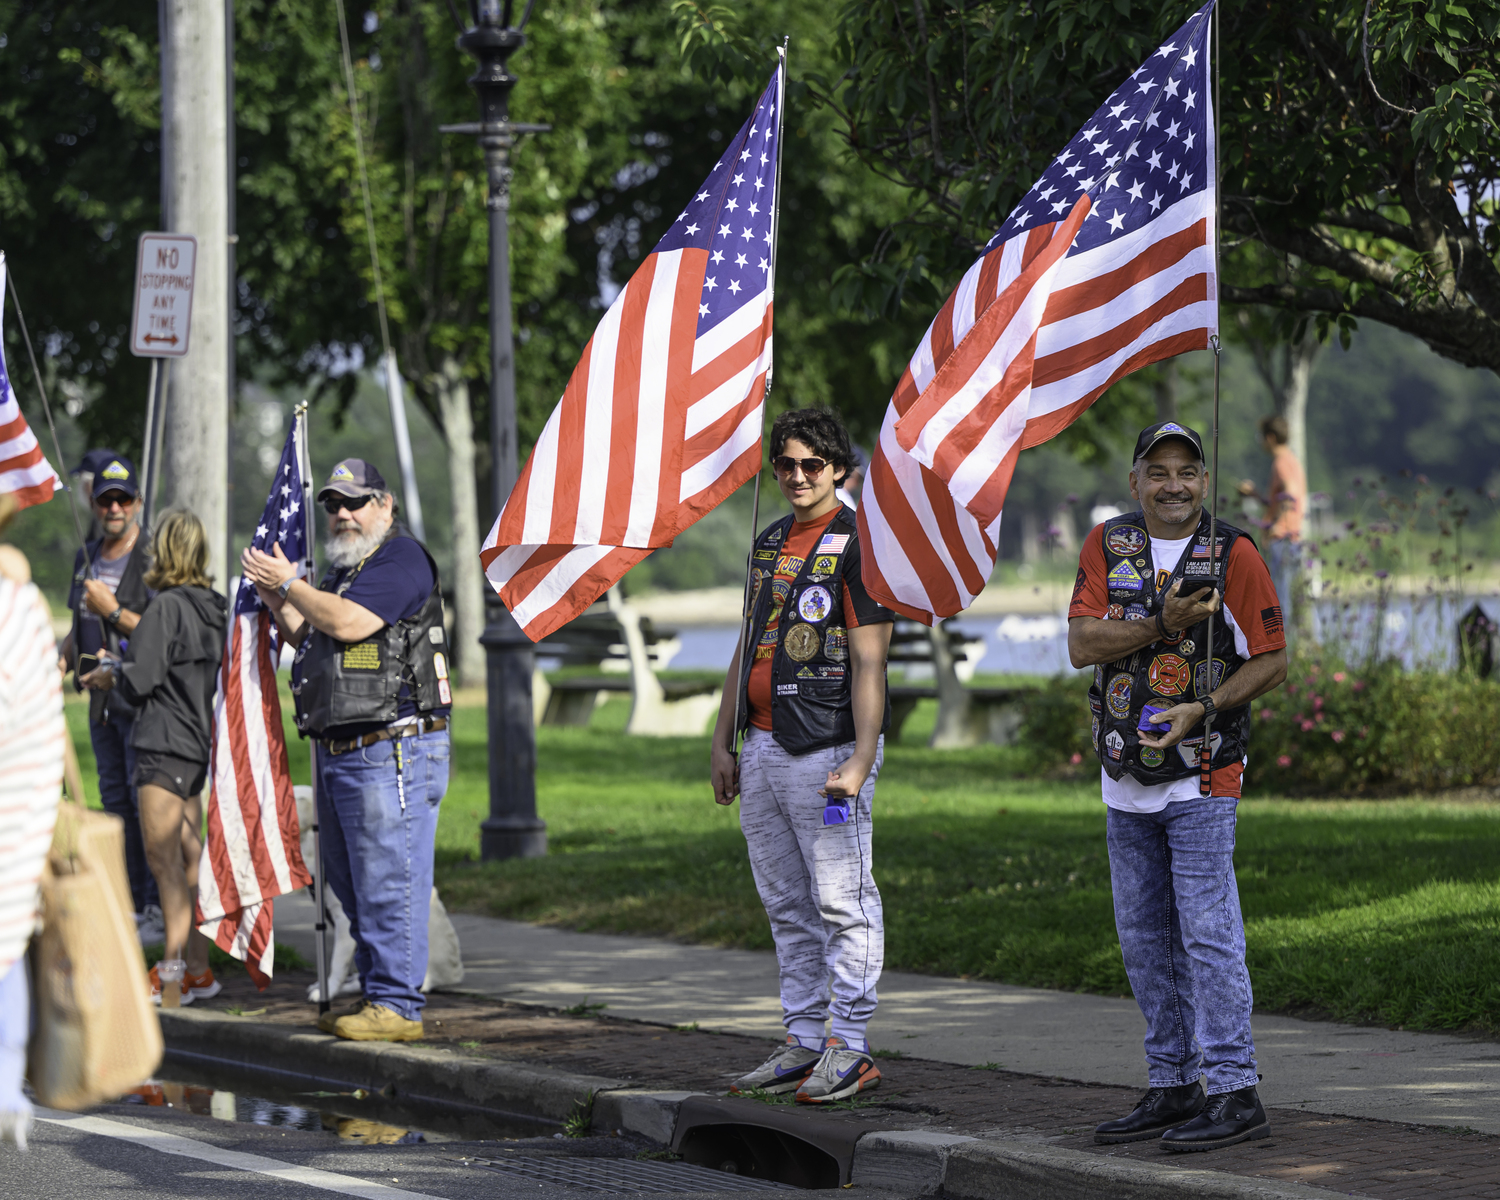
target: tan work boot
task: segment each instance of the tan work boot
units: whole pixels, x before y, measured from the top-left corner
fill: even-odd
[[[352,1003],[340,1009],[331,1008],[326,1012],[319,1015],[317,1022],[317,1026],[321,1032],[330,1034],[334,1033],[334,1024],[343,1017],[356,1015],[362,1010],[366,1002],[362,996]]]
[[[360,1041],[419,1041],[424,1035],[422,1020],[407,1020],[387,1007],[367,1001],[357,1013],[340,1017],[334,1023],[332,1032],[338,1037]]]

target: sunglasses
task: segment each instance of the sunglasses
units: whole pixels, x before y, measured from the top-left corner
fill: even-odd
[[[807,458],[797,459],[787,456],[780,456],[772,460],[773,469],[778,476],[789,476],[800,466],[803,474],[808,481],[816,481],[828,465],[827,461],[819,458]]]
[[[106,511],[116,506],[126,510],[133,502],[134,498],[123,493],[117,492],[110,492],[95,498],[95,502],[100,509]]]
[[[373,494],[367,494],[363,496],[351,498],[341,496],[332,498],[327,498],[322,501],[324,510],[330,515],[337,515],[341,510],[345,509],[351,512],[357,511],[376,498]]]

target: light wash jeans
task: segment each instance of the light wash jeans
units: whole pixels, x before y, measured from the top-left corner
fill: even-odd
[[[441,730],[412,737],[383,741],[335,756],[318,746],[318,803],[321,851],[326,880],[346,912],[356,944],[355,960],[366,998],[414,1021],[420,1018],[426,1000],[420,990],[427,969],[429,908],[432,888],[434,842],[440,804],[448,783],[450,759],[449,731]],[[397,789],[399,747],[402,789]]]
[[[1233,864],[1237,799],[1224,797],[1196,798],[1171,803],[1159,812],[1142,814],[1108,808],[1107,835],[1117,929],[1130,984],[1147,1024],[1145,1051],[1151,1087],[1174,1087],[1193,1082],[1203,1074],[1210,1096],[1256,1085],[1257,1071],[1251,1028],[1252,990],[1245,959],[1244,930]]]
[[[796,756],[780,748],[770,733],[752,727],[743,746],[740,764],[740,817],[756,886],[770,921],[778,960],[784,1023],[790,1033],[807,1043],[820,1044],[827,1020],[834,1036],[863,1041],[877,1002],[876,987],[882,969],[884,952],[882,903],[871,873],[872,805],[876,779],[883,761],[883,737],[872,770],[857,798],[850,802],[848,823],[830,826],[823,825],[824,798],[817,794],[831,770],[854,753],[853,742]]]

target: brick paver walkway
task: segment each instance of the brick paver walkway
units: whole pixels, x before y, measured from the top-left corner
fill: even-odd
[[[1096,1147],[1090,1135],[1095,1124],[1130,1111],[1140,1091],[892,1056],[881,1060],[883,1082],[860,1111],[875,1122],[888,1113],[893,1124],[975,1135],[1034,1139],[1089,1152],[1157,1162],[1165,1161],[1257,1177],[1320,1186],[1353,1195],[1384,1198],[1500,1196],[1500,1137],[1462,1130],[1271,1109],[1272,1138],[1202,1155],[1170,1156],[1152,1142]],[[731,1079],[759,1064],[772,1047],[766,1041],[742,1036],[683,1030],[599,1016],[579,1017],[464,995],[435,995],[427,1009],[428,1042],[478,1054],[629,1080],[640,1086],[722,1093]],[[203,1008],[266,1009],[260,1020],[312,1025],[317,1011],[301,999],[310,975],[292,971],[258,994],[242,974],[226,979],[224,993]]]

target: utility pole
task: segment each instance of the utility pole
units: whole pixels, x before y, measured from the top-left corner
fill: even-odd
[[[508,98],[517,80],[507,71],[508,58],[524,45],[523,30],[535,0],[528,0],[520,27],[511,27],[512,0],[476,0],[471,11],[475,23],[457,39],[457,46],[475,57],[479,67],[469,82],[479,97],[480,123],[441,127],[443,132],[476,134],[487,166],[489,234],[490,414],[494,516],[499,514],[518,476],[518,458],[508,233],[510,169],[508,158],[517,133],[545,131],[549,126],[513,124],[508,117]],[[535,788],[536,747],[532,701],[533,645],[491,588],[487,589],[488,623],[480,640],[487,653],[487,690],[490,814],[481,826],[481,856],[484,860],[543,856],[546,852],[546,826],[536,815]]]
[[[162,133],[167,230],[193,234],[197,239],[197,280],[190,351],[173,367],[165,417],[162,507],[188,507],[201,519],[209,536],[210,573],[222,588],[229,580],[228,515],[228,450],[230,317],[226,14],[225,0],[162,0]]]

